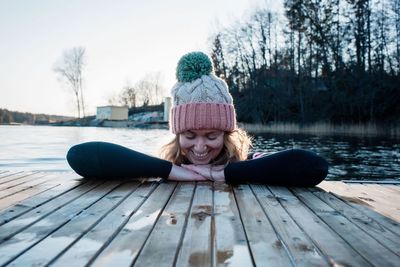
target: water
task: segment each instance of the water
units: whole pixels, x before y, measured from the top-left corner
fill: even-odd
[[[90,141],[103,141],[116,143],[144,153],[156,156],[160,147],[164,144],[172,139],[172,135],[166,130],[148,130],[117,128],[77,127],[26,126],[0,126],[0,169],[5,170],[53,170],[60,171],[71,170],[65,158],[68,150],[71,146],[80,143]]]
[[[70,170],[65,158],[68,148],[75,144],[88,141],[104,141],[116,143],[147,154],[157,156],[160,147],[173,138],[172,134],[166,130],[150,130],[115,128],[77,127],[24,126],[23,126],[0,126],[0,170],[28,170],[61,171]],[[291,148],[302,148],[314,151],[327,159],[330,165],[328,180],[359,179],[371,180],[392,179],[400,180],[400,145],[397,139],[378,137],[374,138],[339,136],[325,136],[278,134],[263,134],[254,137],[254,151],[273,152]]]
[[[374,180],[393,179],[400,180],[400,145],[398,139],[394,139],[378,137],[365,137],[343,136],[334,135],[328,136],[278,134],[265,134],[254,137],[255,148],[274,152],[289,148],[301,148],[313,151],[327,159],[330,165],[327,180]]]

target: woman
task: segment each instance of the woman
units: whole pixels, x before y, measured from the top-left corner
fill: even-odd
[[[162,148],[162,159],[151,157],[115,144],[99,142],[89,142],[72,147],[68,152],[67,159],[71,167],[79,174],[85,177],[110,178],[117,178],[162,177],[169,180],[184,181],[223,181],[229,183],[253,182],[277,185],[292,186],[314,186],[323,180],[327,175],[328,165],[324,159],[312,152],[298,149],[292,149],[261,157],[248,160],[248,154],[251,141],[246,132],[236,126],[236,117],[232,97],[225,82],[214,75],[211,60],[202,52],[193,52],[183,56],[178,63],[176,74],[178,81],[172,89],[173,105],[171,112],[170,128],[175,135],[175,139]]]

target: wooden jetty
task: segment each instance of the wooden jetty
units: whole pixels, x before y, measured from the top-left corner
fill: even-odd
[[[324,182],[314,188],[290,188],[252,184],[233,186],[212,182],[179,183],[153,179],[118,181],[96,181],[83,179],[70,172],[22,172],[0,171],[0,266],[198,266],[388,266],[400,266],[400,187],[395,181],[382,184],[364,183]]]

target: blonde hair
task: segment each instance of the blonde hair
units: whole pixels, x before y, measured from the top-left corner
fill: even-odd
[[[250,136],[243,129],[238,128],[234,130],[229,132],[225,132],[224,137],[223,148],[221,152],[212,162],[213,165],[223,165],[232,162],[239,161],[247,159],[248,153],[251,146],[252,140]],[[165,145],[161,149],[161,157],[175,164],[180,165],[183,163],[189,163],[188,159],[183,153],[180,147],[179,142],[179,134],[177,134],[172,141]]]

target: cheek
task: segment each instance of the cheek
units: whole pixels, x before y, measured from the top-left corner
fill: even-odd
[[[184,150],[189,148],[194,145],[192,143],[190,140],[189,140],[182,137],[180,137],[179,140],[179,144],[180,148]]]
[[[222,150],[224,144],[223,142],[223,138],[217,138],[219,139],[215,140],[209,144],[209,148],[210,147],[219,152]]]

